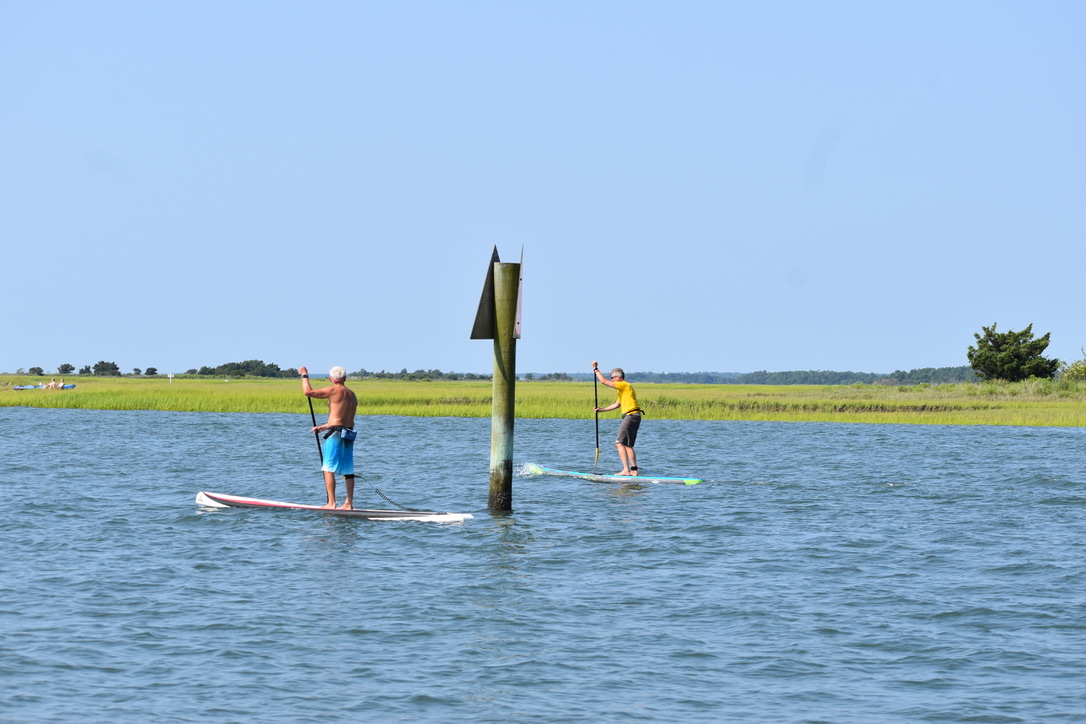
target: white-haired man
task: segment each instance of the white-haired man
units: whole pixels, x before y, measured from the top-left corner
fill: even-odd
[[[335,486],[335,476],[340,473],[345,480],[346,499],[341,509],[353,509],[354,478],[353,445],[356,434],[354,429],[357,406],[357,396],[345,385],[346,371],[342,366],[334,366],[328,375],[333,385],[318,389],[311,388],[307,367],[303,366],[298,370],[301,376],[303,392],[307,397],[328,400],[329,411],[326,423],[312,428],[313,433],[325,432],[324,443],[322,450],[323,462],[322,466],[327,494],[327,503],[321,507],[336,508]]]

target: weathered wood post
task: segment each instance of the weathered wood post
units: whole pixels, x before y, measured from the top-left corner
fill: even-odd
[[[520,335],[520,274],[521,264],[501,263],[495,246],[471,337],[473,339],[492,339],[494,345],[491,444],[488,508],[493,512],[512,511],[512,467],[515,409],[516,358],[516,340]]]

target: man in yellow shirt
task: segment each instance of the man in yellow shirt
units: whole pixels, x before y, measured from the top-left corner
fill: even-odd
[[[594,412],[603,412],[621,408],[622,418],[615,444],[624,469],[616,475],[636,476],[639,474],[634,447],[642,415],[633,386],[625,381],[624,372],[621,368],[613,368],[608,379],[599,369],[597,361],[592,361],[593,372],[601,382],[617,391],[619,400],[608,406],[594,408]]]

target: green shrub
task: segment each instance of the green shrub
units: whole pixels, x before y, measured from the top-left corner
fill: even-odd
[[[1061,379],[1071,381],[1086,381],[1086,347],[1082,351],[1084,358],[1064,365],[1061,369]]]

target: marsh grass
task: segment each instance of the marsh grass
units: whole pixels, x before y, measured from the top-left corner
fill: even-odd
[[[632,379],[648,419],[807,421],[931,424],[1057,426],[1086,426],[1086,383],[1044,380],[906,386],[790,386],[698,385],[639,383]],[[142,378],[68,378],[78,386],[72,390],[12,390],[12,385],[37,383],[40,379],[2,374],[0,378],[0,406],[13,406],[129,410],[143,409],[224,412],[281,412],[306,413],[310,410],[297,380],[274,379]],[[348,381],[359,397],[361,414],[445,417],[488,417],[491,413],[491,383],[487,381],[413,382],[369,379]],[[593,391],[590,383],[523,381],[517,383],[517,417],[592,419]],[[609,404],[614,398],[611,389],[599,386],[600,404]],[[324,403],[315,400],[318,415],[327,411]],[[325,385],[327,380],[314,380],[315,387]]]

